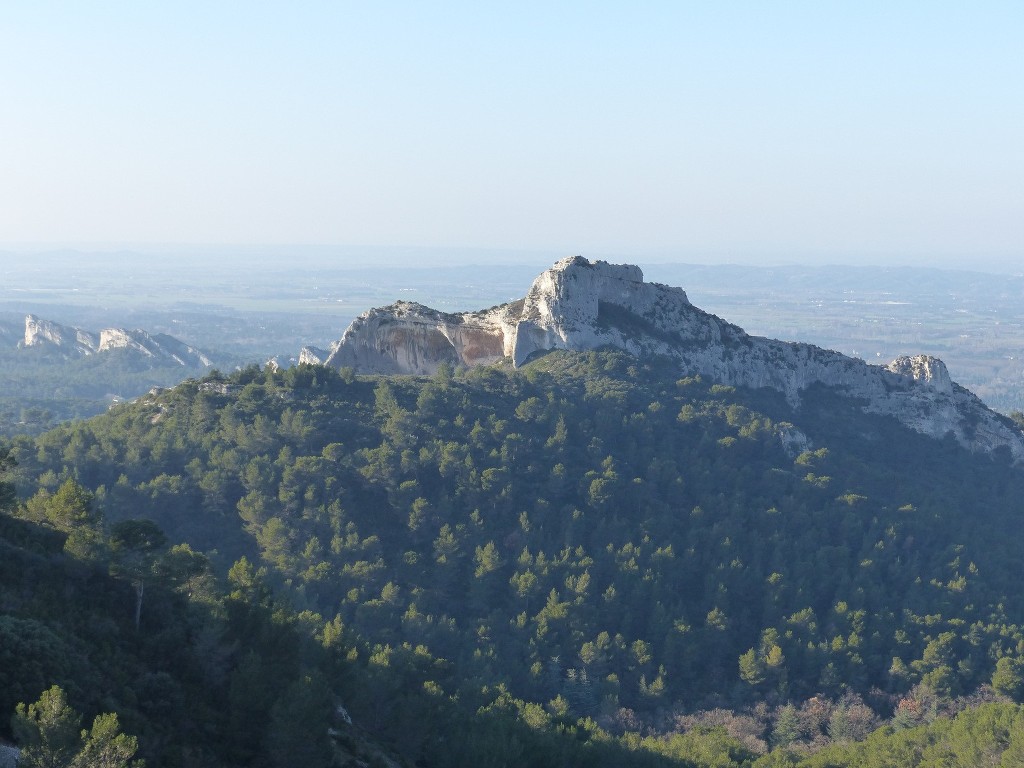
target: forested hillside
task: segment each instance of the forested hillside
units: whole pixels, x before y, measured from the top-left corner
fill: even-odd
[[[101,414],[114,402],[137,396],[156,386],[173,386],[189,376],[203,375],[208,369],[200,366],[183,366],[173,361],[155,360],[141,356],[132,350],[116,349],[73,359],[66,359],[58,353],[45,348],[16,349],[0,346],[0,435],[39,434],[64,421]]]
[[[518,370],[486,367],[423,378],[363,377],[310,365],[279,372],[250,368],[228,377],[211,377],[117,407],[106,415],[12,443],[13,477],[25,502],[10,526],[29,526],[49,559],[80,570],[50,573],[55,585],[84,577],[111,587],[110,626],[141,648],[172,626],[176,653],[195,657],[164,671],[210,764],[272,763],[274,697],[286,690],[323,712],[342,699],[355,725],[338,725],[340,737],[421,765],[522,764],[681,760],[704,765],[791,764],[826,745],[858,741],[886,722],[880,741],[988,699],[1014,729],[1019,715],[1009,700],[1021,696],[1024,604],[1018,585],[1023,476],[1006,455],[981,456],[920,436],[823,388],[809,393],[798,412],[773,392],[736,390],[616,353],[552,353]],[[156,764],[163,764],[146,733],[153,715],[129,715],[154,699],[124,681],[119,689],[78,706],[116,710]],[[34,603],[9,597],[7,613],[62,628],[57,587]],[[24,702],[77,669],[46,673],[16,696]],[[71,497],[92,511],[75,516],[60,512]],[[195,566],[188,580],[174,574],[175,557]],[[212,713],[197,724],[195,697]]]

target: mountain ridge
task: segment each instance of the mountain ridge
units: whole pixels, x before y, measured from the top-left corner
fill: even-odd
[[[692,305],[683,289],[644,281],[641,268],[633,265],[615,265],[574,256],[562,260],[536,278],[524,298],[477,312],[445,313],[414,302],[401,301],[368,311],[355,320],[329,350],[304,348],[300,361],[352,368],[361,373],[432,375],[443,365],[475,366],[509,362],[517,368],[534,356],[556,349],[581,351],[612,347],[639,357],[663,356],[676,360],[682,375],[704,375],[726,385],[776,389],[794,406],[799,405],[807,388],[821,384],[862,402],[864,412],[891,416],[918,432],[940,439],[950,432],[961,445],[980,453],[1006,447],[1016,462],[1024,462],[1024,436],[1010,420],[986,407],[974,394],[952,381],[942,360],[928,355],[901,356],[884,367],[806,343],[781,341],[747,334],[743,329]]]
[[[199,350],[166,333],[153,335],[141,329],[105,328],[97,333],[76,327],[62,325],[30,313],[26,315],[24,337],[19,343],[19,348],[46,347],[57,349],[63,356],[73,359],[117,349],[131,350],[145,357],[171,361],[185,367],[212,367],[213,361]]]

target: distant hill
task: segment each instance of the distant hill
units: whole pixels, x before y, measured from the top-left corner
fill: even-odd
[[[209,355],[167,334],[152,334],[140,329],[109,328],[95,331],[60,324],[29,313],[20,324],[9,320],[0,324],[0,434],[37,433],[67,419],[91,416],[106,410],[111,403],[138,396],[155,386],[171,386],[190,376],[201,376],[212,368],[214,361]]]

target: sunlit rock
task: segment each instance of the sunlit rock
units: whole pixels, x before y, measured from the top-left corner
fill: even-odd
[[[639,357],[660,356],[676,360],[682,375],[699,374],[726,385],[779,390],[793,406],[799,408],[807,388],[821,384],[858,401],[866,412],[889,415],[918,432],[940,439],[948,434],[973,451],[989,451],[1004,445],[1018,462],[1024,459],[1024,435],[1007,419],[987,408],[977,397],[952,381],[942,361],[930,356],[902,357],[883,367],[809,344],[792,343],[748,335],[740,328],[691,305],[683,289],[645,282],[640,267],[593,262],[577,256],[562,260],[536,278],[523,299],[479,312],[448,314],[408,301],[365,312],[351,324],[324,361],[327,365],[352,368],[363,373],[432,375],[442,364],[472,366],[507,361],[518,368],[536,355],[557,349],[581,351],[608,348],[621,349]]]

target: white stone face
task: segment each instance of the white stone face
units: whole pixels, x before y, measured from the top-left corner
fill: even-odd
[[[804,390],[818,383],[864,401],[866,412],[890,415],[916,431],[938,438],[951,432],[962,445],[981,452],[1007,445],[1016,460],[1024,460],[1024,436],[1007,421],[984,406],[974,395],[952,382],[941,359],[925,356],[899,358],[885,368],[814,346],[750,336],[739,328],[693,306],[682,289],[644,282],[639,267],[592,262],[578,256],[564,259],[536,278],[524,299],[483,312],[448,315],[415,303],[403,302],[367,312],[352,323],[326,360],[327,365],[349,366],[366,373],[433,374],[442,363],[472,365],[491,364],[507,358],[517,367],[536,354],[555,349],[592,350],[610,346],[638,356],[661,355],[675,359],[684,375],[700,374],[720,383],[755,388],[767,387],[781,392],[794,407],[799,407]]]
[[[909,377],[915,381],[927,383],[938,391],[951,394],[953,390],[953,383],[945,365],[940,359],[926,355],[919,355],[914,357],[902,356],[897,358],[888,365],[887,369],[895,373]]]
[[[47,345],[52,345],[62,349],[66,354],[82,356],[97,352],[99,340],[97,336],[81,329],[64,326],[54,322],[42,319],[29,313],[25,320],[25,332],[23,346],[27,347]]]
[[[213,362],[198,350],[168,335],[160,334],[154,337],[142,330],[104,329],[97,334],[78,328],[65,326],[30,315],[26,316],[23,347],[51,345],[59,349],[66,356],[80,356],[117,349],[130,349],[147,357],[156,357],[169,359],[179,364],[197,367],[211,367]]]
[[[122,329],[105,329],[100,331],[100,339],[99,350],[104,351],[112,349],[133,348],[141,352],[147,356],[152,356],[152,353],[143,342],[133,337],[138,334],[132,334]]]
[[[298,361],[299,364],[317,365],[322,364],[328,359],[330,352],[314,346],[306,346],[301,349]]]

